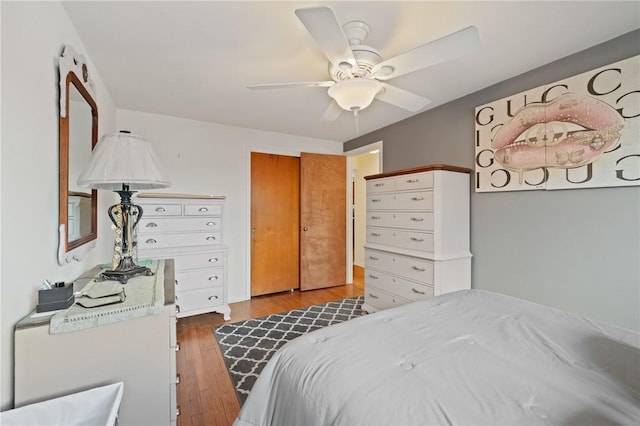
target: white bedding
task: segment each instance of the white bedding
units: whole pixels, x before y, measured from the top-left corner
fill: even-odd
[[[377,313],[325,328],[295,339],[276,353],[260,375],[234,425],[425,425],[429,424],[500,425],[532,424],[577,425],[640,424],[640,333],[589,320],[580,316],[507,296],[476,290],[465,290]]]

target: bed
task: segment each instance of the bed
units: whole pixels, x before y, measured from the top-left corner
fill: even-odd
[[[234,424],[238,426],[259,425],[404,425],[459,424],[469,425],[574,424],[579,425],[640,424],[640,333],[587,319],[581,316],[504,295],[478,290],[464,290],[365,316],[304,335],[287,344],[275,354],[261,373]]]

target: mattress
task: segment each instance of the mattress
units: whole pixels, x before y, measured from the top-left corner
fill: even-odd
[[[581,316],[504,295],[478,290],[464,290],[365,316],[304,335],[287,344],[275,354],[260,375],[234,424],[238,426],[253,425],[423,425],[436,424],[491,425],[640,424],[640,333],[587,319]]]

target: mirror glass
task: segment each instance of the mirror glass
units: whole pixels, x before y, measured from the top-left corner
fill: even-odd
[[[59,199],[60,249],[65,253],[97,239],[97,191],[79,187],[76,182],[88,162],[93,148],[97,142],[98,122],[98,116],[96,103],[81,79],[87,80],[85,65],[79,77],[73,70],[60,77],[65,79],[61,84],[61,99],[59,167],[60,174]]]
[[[67,221],[67,242],[71,244],[90,235],[93,231],[92,226],[92,190],[77,186],[77,181],[85,165],[88,164],[92,149],[92,124],[93,120],[91,107],[72,83],[69,88],[69,141],[68,160],[69,166],[68,170]]]

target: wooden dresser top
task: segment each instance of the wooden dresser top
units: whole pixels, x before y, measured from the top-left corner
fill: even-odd
[[[471,174],[472,170],[467,168],[456,166],[441,164],[435,164],[431,165],[428,165],[411,168],[397,170],[373,175],[365,176],[364,179],[366,180],[383,178],[414,173],[433,171],[441,170],[446,171]]]

